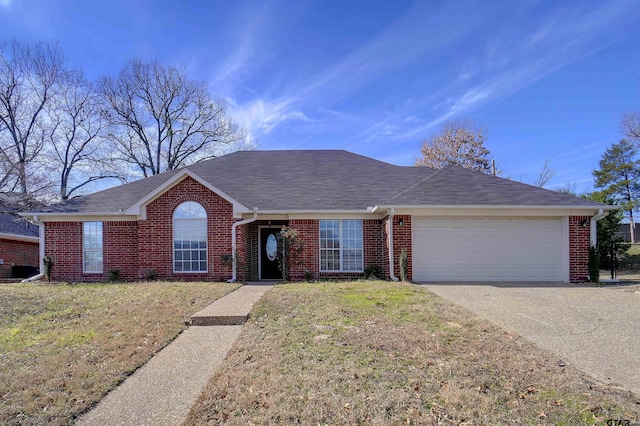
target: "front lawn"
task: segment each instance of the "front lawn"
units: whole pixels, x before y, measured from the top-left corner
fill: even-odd
[[[605,424],[610,419],[638,421],[640,414],[637,396],[601,386],[583,376],[579,371],[516,335],[495,327],[418,286],[398,283],[361,281],[360,282],[280,285],[268,292],[256,306],[239,339],[191,412],[186,424],[440,424]]]
[[[176,337],[185,327],[190,315],[234,289],[238,285],[215,283],[158,283],[101,284],[0,284],[0,402],[0,424],[70,424],[75,417],[89,408],[120,382],[142,365],[155,353]]]

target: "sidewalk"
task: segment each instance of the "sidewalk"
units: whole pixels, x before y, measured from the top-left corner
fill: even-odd
[[[95,408],[79,418],[77,424],[82,426],[139,425],[177,425],[181,424],[198,397],[240,334],[244,322],[256,301],[272,286],[266,285],[244,285],[237,290],[221,298],[193,316],[196,322],[200,321],[205,324],[233,324],[235,325],[191,326],[169,345],[159,352],[147,363],[101,400]]]

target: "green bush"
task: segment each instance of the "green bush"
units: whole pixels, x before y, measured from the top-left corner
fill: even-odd
[[[43,273],[45,278],[49,283],[51,280],[52,269],[54,264],[54,263],[53,259],[49,256],[48,255],[43,258],[44,268],[44,269]]]
[[[157,279],[157,273],[155,269],[149,269],[147,273],[146,280],[149,281],[156,281]]]
[[[110,283],[111,282],[115,282],[119,281],[120,275],[120,270],[118,269],[111,269],[108,274]]]
[[[383,277],[382,269],[379,265],[375,264],[371,265],[370,265],[366,268],[365,269],[364,274],[364,278],[367,279],[371,278],[382,279]]]

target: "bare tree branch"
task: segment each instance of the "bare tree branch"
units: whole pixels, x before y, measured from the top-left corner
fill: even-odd
[[[96,93],[92,84],[84,78],[82,72],[76,70],[66,72],[64,77],[59,95],[54,99],[48,112],[49,120],[51,124],[51,131],[49,136],[51,157],[59,178],[59,194],[62,201],[70,198],[76,191],[97,180],[116,179],[123,181],[124,177],[119,174],[115,173],[116,168],[113,160],[109,154],[112,147],[108,139],[104,137],[106,122],[101,115],[101,97]]]
[[[39,43],[31,45],[13,41],[0,44],[0,129],[0,148],[3,152],[1,160],[10,162],[10,166],[3,166],[3,172],[8,173],[0,181],[6,184],[13,182],[10,189],[17,191],[25,196],[51,187],[46,175],[34,162],[44,148],[47,136],[50,132],[50,124],[45,118],[45,110],[59,91],[59,85],[63,70],[63,59],[57,44]]]
[[[621,122],[621,131],[629,140],[633,142],[640,147],[640,111],[635,113],[624,113]]]
[[[481,127],[476,127],[471,120],[453,120],[445,123],[438,133],[432,134],[424,141],[421,149],[422,157],[416,160],[416,166],[425,166],[439,169],[451,165],[456,165],[468,169],[490,174],[492,169],[489,157],[490,153],[484,146],[487,136],[486,130]]]
[[[551,159],[547,159],[544,164],[540,172],[538,177],[533,185],[541,188],[545,186],[555,175],[555,171],[551,167]]]
[[[184,70],[155,63],[145,63],[140,60],[134,60],[125,66],[117,77],[106,76],[100,79],[99,87],[107,105],[102,115],[110,122],[110,134],[114,139],[123,161],[138,167],[144,176],[153,175],[216,156],[220,149],[244,140],[246,131],[238,128],[226,114],[226,104],[221,100],[212,97],[207,86],[203,83],[189,80]]]

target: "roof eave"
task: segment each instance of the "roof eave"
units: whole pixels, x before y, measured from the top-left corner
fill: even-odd
[[[14,234],[4,233],[0,233],[0,238],[4,239],[8,239],[18,241],[31,242],[38,243],[39,241],[39,237],[35,236],[30,236]]]
[[[264,210],[260,209],[259,212],[260,215],[287,214],[312,214],[316,213],[323,214],[353,214],[372,213],[368,208],[363,208],[361,209],[302,209],[298,210],[294,209],[274,210]]]
[[[374,212],[381,209],[388,209],[392,208],[401,209],[520,209],[543,210],[590,210],[590,211],[602,209],[606,211],[611,211],[618,210],[620,206],[602,205],[595,204],[590,206],[586,205],[376,205],[369,208],[369,211]]]

